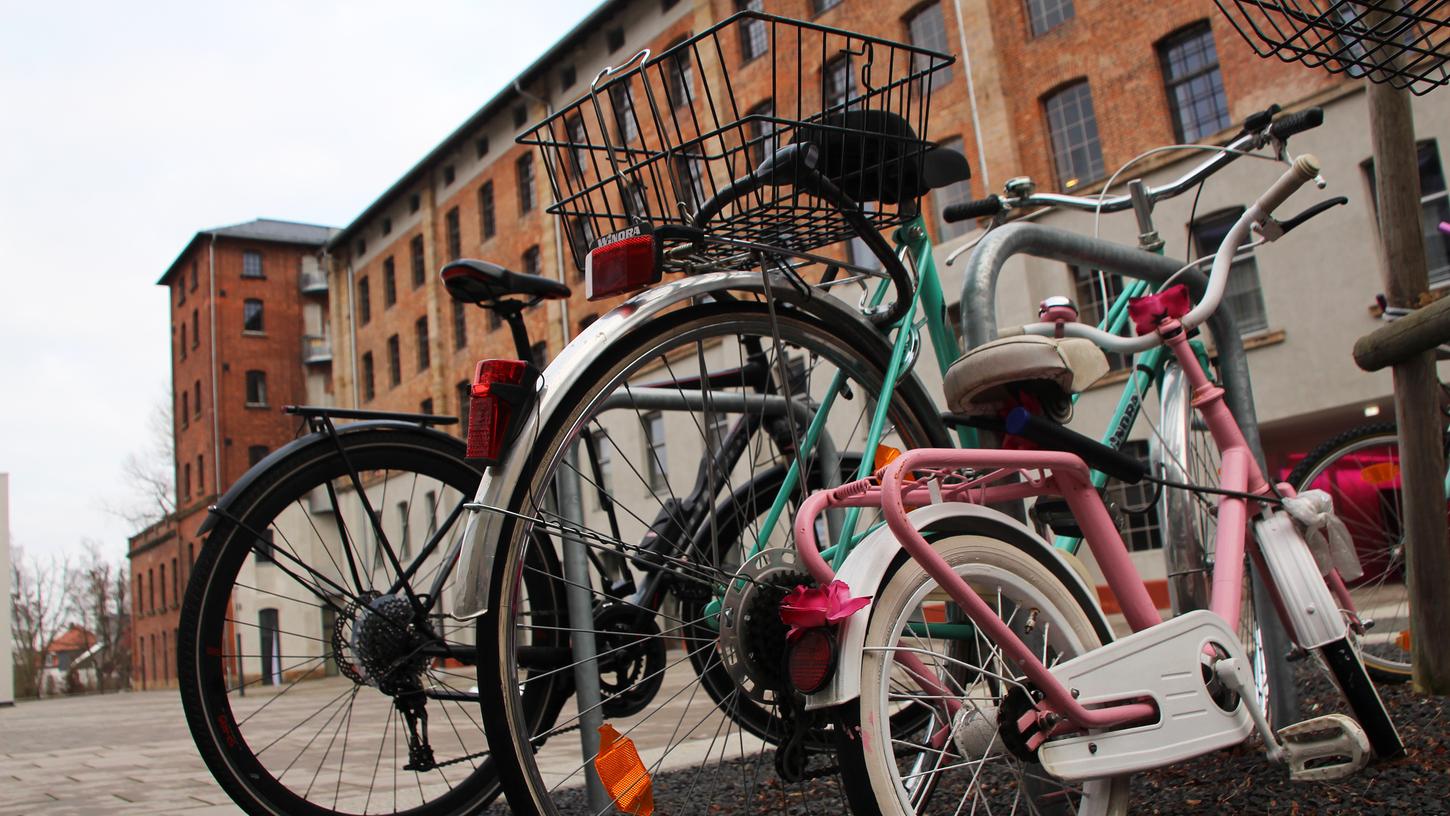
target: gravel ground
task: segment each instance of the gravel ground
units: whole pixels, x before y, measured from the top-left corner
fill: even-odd
[[[1392,762],[1376,762],[1355,776],[1332,783],[1291,783],[1284,768],[1267,762],[1256,737],[1244,746],[1218,752],[1184,764],[1135,776],[1132,783],[1131,814],[1290,814],[1294,816],[1317,814],[1450,814],[1450,699],[1417,696],[1408,685],[1383,686],[1379,689],[1407,747],[1407,756]],[[1313,666],[1298,666],[1302,713],[1305,718],[1346,710],[1338,693]],[[826,812],[839,816],[846,813],[834,780],[818,780],[816,790],[785,792],[788,813],[810,814]],[[715,800],[708,803],[693,802],[681,809],[661,800],[655,811],[663,816],[700,813],[732,814],[745,812],[715,785],[726,780],[718,778],[712,782],[701,780],[701,787],[712,789]],[[582,796],[570,797],[568,791],[561,799],[577,799],[578,812],[588,812]],[[490,813],[507,813],[501,802],[490,809]],[[722,778],[737,775],[721,770]]]

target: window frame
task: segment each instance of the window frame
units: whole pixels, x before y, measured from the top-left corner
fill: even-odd
[[[664,436],[663,414],[659,411],[651,411],[644,414],[641,418],[643,429],[643,439],[647,464],[647,487],[652,490],[664,489],[668,488],[668,453]],[[659,434],[657,439],[655,430],[657,426]]]
[[[375,359],[371,350],[362,354],[360,360],[362,394],[364,402],[369,402],[376,398]]]
[[[393,307],[397,303],[396,269],[394,257],[390,255],[384,261],[382,266],[384,306],[385,311]]]
[[[261,252],[256,250],[244,250],[242,254],[242,270],[241,277],[247,279],[266,279],[264,260]]]
[[[1079,78],[1055,87],[1040,99],[1052,158],[1055,180],[1059,189],[1070,190],[1084,186],[1103,178],[1105,165],[1102,150],[1101,133],[1098,127],[1091,86],[1087,78]],[[1080,143],[1060,145],[1057,135],[1060,131],[1065,136],[1074,126],[1086,129],[1086,118],[1073,122],[1063,121],[1060,128],[1054,121],[1054,104],[1061,102],[1061,114],[1067,115],[1068,94],[1076,94],[1080,91],[1085,95],[1074,98],[1075,107],[1081,112],[1085,109],[1091,116],[1091,136]],[[1070,161],[1077,150],[1086,150],[1088,166],[1084,168],[1073,167],[1069,169],[1062,166],[1064,159]]]
[[[533,154],[525,151],[515,162],[515,167],[518,201],[520,215],[531,213],[536,208],[535,193],[533,188],[535,177]]]
[[[494,186],[492,180],[487,180],[478,190],[477,196],[480,215],[480,233],[483,241],[491,239],[496,235],[496,220],[494,206]]]
[[[1243,338],[1270,331],[1270,325],[1266,301],[1256,256],[1248,238],[1235,254],[1222,302],[1230,307]],[[1222,228],[1221,242],[1244,211],[1244,206],[1219,209],[1197,217],[1189,226],[1190,235],[1198,257],[1204,257],[1216,253],[1219,244],[1207,247],[1203,234],[1207,227]],[[1258,315],[1250,315],[1235,306],[1232,299],[1253,296],[1257,300]],[[1246,284],[1252,274],[1252,289]]]
[[[415,335],[417,343],[417,363],[419,371],[427,370],[431,364],[431,353],[429,345],[429,331],[427,314],[424,314],[415,320]]]
[[[265,335],[265,309],[263,300],[259,298],[247,298],[243,300],[242,334]]]
[[[1221,131],[1232,123],[1222,77],[1221,66],[1211,25],[1206,19],[1185,26],[1161,39],[1155,47],[1159,60],[1167,104],[1169,109],[1176,140],[1180,143],[1192,143]],[[1209,77],[1216,92],[1214,98],[1219,115],[1213,130],[1198,130],[1190,136],[1184,121],[1184,113],[1179,102],[1176,89],[1190,84],[1203,77]],[[1212,63],[1187,74],[1176,77],[1172,76],[1171,52],[1175,49],[1206,39],[1207,49],[1213,57]],[[1202,123],[1195,123],[1196,127],[1202,128]]]
[[[401,354],[401,347],[399,335],[393,334],[386,340],[386,348],[390,388],[395,388],[401,385],[402,377]]]
[[[1072,0],[1025,0],[1025,13],[1030,38],[1037,38],[1048,34],[1075,19],[1075,9]],[[1052,9],[1043,8],[1045,1],[1054,3]],[[1057,17],[1056,21],[1049,21],[1049,17]],[[1043,25],[1039,29],[1039,19]],[[1066,13],[1060,11],[1065,7]]]
[[[245,372],[244,377],[245,388],[244,395],[245,401],[244,406],[250,408],[264,408],[268,406],[266,378],[266,370],[250,369]]]
[[[354,285],[359,326],[367,326],[371,320],[370,284],[367,276],[363,275],[358,278]]]

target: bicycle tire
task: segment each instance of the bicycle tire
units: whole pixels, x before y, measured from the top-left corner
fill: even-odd
[[[409,691],[382,692],[382,685],[405,685],[401,673],[381,669],[364,678],[368,661],[358,657],[360,622],[374,617],[359,584],[377,587],[393,578],[379,543],[367,554],[368,533],[354,524],[365,512],[348,474],[359,473],[370,502],[380,504],[382,528],[403,564],[417,565],[416,579],[438,570],[444,545],[425,555],[424,538],[415,539],[418,554],[408,561],[407,537],[431,524],[440,544],[451,544],[458,530],[442,525],[454,504],[473,498],[480,476],[457,439],[418,427],[339,429],[336,442],[321,435],[306,438],[258,464],[264,468],[226,508],[227,518],[209,534],[188,582],[176,640],[181,699],[193,740],[217,782],[243,811],[258,816],[388,813],[434,816],[477,812],[498,796],[499,782],[474,706],[467,675],[430,657],[419,671],[421,709],[434,715],[428,744],[439,767],[415,773],[399,768],[398,751],[407,756],[404,716],[394,702]],[[420,637],[406,648],[420,649],[424,640],[462,655],[472,625],[451,632],[440,622],[434,639]],[[258,561],[257,536],[271,535],[270,562]],[[358,591],[347,603],[322,599],[337,588]],[[345,536],[363,547],[332,547]],[[312,505],[332,485],[328,505]],[[402,628],[370,624],[373,634]],[[239,611],[243,599],[264,609]],[[380,710],[387,712],[381,728],[373,728]],[[256,652],[241,643],[256,639]],[[265,609],[274,610],[269,630]],[[241,615],[258,614],[256,625]]]
[[[1402,500],[1398,486],[1398,429],[1394,422],[1367,423],[1341,433],[1313,449],[1293,470],[1287,480],[1296,490],[1321,489],[1331,494],[1336,512],[1352,534],[1366,575],[1347,586],[1359,614],[1374,619],[1376,626],[1359,639],[1361,655],[1371,676],[1379,682],[1400,683],[1411,680],[1412,666],[1407,637],[1409,633],[1409,600],[1405,580],[1401,529]],[[1365,475],[1387,468],[1388,474]]]
[[[785,348],[769,347],[770,372],[798,349],[808,361],[801,392],[813,395],[817,369],[824,364],[849,373],[851,398],[864,408],[878,391],[889,353],[879,336],[866,326],[829,324],[805,308],[777,307],[775,317],[765,303],[740,301],[692,306],[669,314],[604,348],[572,392],[561,399],[562,411],[543,420],[543,429],[528,449],[529,460],[538,467],[519,481],[501,529],[500,563],[489,591],[489,612],[480,618],[478,639],[481,664],[497,659],[498,670],[480,678],[485,724],[491,734],[509,734],[508,742],[494,741],[511,808],[517,813],[556,813],[565,809],[584,781],[587,749],[575,742],[561,749],[553,745],[557,736],[579,725],[578,717],[555,725],[536,737],[522,736],[516,637],[521,644],[527,636],[518,611],[523,599],[516,578],[521,572],[524,525],[518,519],[531,517],[545,503],[540,499],[559,471],[567,472],[565,454],[586,433],[604,433],[611,442],[616,431],[606,429],[600,418],[607,395],[633,392],[623,384],[649,366],[668,370],[670,378],[681,379],[674,368],[696,358],[699,366],[683,375],[685,380],[707,367],[712,371],[712,391],[721,389],[703,351],[708,341],[728,355],[732,347],[740,354],[741,372],[746,369],[745,338],[772,343],[777,334]],[[914,376],[900,379],[892,401],[891,420],[895,432],[907,446],[949,444],[933,404]],[[688,812],[712,799],[709,791],[698,791],[673,777],[665,760],[675,749],[668,736],[662,749],[652,744],[638,747],[650,769],[654,797],[672,812]],[[739,742],[748,736],[761,745],[740,750],[741,756],[733,762],[700,760],[699,778],[747,769],[764,774],[770,761],[765,755],[778,733],[761,740],[758,728],[743,723],[732,712],[725,713],[714,728]],[[833,788],[846,802],[867,800],[859,772],[839,774],[840,769],[858,764],[859,746],[844,723],[823,728],[839,765],[829,774],[840,788]],[[704,577],[685,575],[684,564],[674,564],[671,581],[706,585],[729,578],[733,565],[692,563],[689,570],[707,570]],[[684,612],[679,615],[680,641],[707,643],[695,651],[713,653],[716,631],[697,627]],[[685,693],[698,700],[690,687],[709,674],[692,661],[685,680],[667,679],[661,683],[684,682],[683,687],[645,716],[645,720]],[[665,503],[679,499],[668,484],[673,499],[662,499],[648,483],[649,459],[618,477],[638,481],[664,512]],[[757,787],[750,781],[727,794],[732,801],[767,797],[764,783]],[[592,490],[608,489],[612,502],[619,502],[625,491],[617,482],[603,488],[574,466]],[[710,419],[692,421],[704,450],[708,450]],[[571,778],[546,780],[542,766],[563,766]],[[621,724],[619,730],[637,740],[649,736]],[[639,638],[665,639],[666,632],[638,634]],[[659,607],[643,603],[652,621]],[[646,442],[646,456],[663,462]],[[747,458],[752,468],[760,456],[757,450]],[[671,798],[676,794],[693,799],[687,804]],[[597,606],[604,603],[603,593],[594,593]],[[544,757],[546,740],[553,754]],[[743,480],[749,488],[756,473]],[[786,382],[799,376],[793,368]],[[685,727],[682,716],[675,729]],[[723,741],[712,737],[711,747]],[[637,427],[646,427],[641,415]],[[817,739],[817,750],[826,750]],[[614,452],[623,455],[616,443]]]
[[[926,634],[906,634],[906,626],[915,621],[965,619],[921,566],[909,558],[900,560],[875,597],[864,647],[861,694],[858,701],[867,770],[880,811],[919,814],[1011,811],[1021,803],[1030,811],[1114,814],[1127,812],[1130,779],[1126,776],[1058,786],[1040,767],[1018,756],[1020,749],[1002,748],[999,728],[973,729],[969,718],[985,715],[995,724],[1012,718],[999,712],[1009,705],[1012,689],[1028,692],[994,646],[974,627],[974,642],[964,645]],[[1048,665],[1089,652],[1113,639],[1108,622],[1064,564],[1032,544],[1007,540],[1010,533],[937,530],[931,546],[975,591],[992,593],[988,603],[1036,650]],[[886,653],[897,648],[908,648],[946,689],[958,688],[966,724],[940,711],[922,727],[886,733],[881,724],[901,722],[900,712],[924,705],[918,681]],[[950,752],[932,748],[931,736],[944,728],[946,719],[953,719],[952,731],[967,733]],[[922,770],[920,758],[935,755],[947,763]],[[902,753],[915,734],[927,734],[926,741]],[[897,706],[893,712],[892,689],[899,686]],[[1032,613],[1020,617],[1015,612],[1028,607]]]

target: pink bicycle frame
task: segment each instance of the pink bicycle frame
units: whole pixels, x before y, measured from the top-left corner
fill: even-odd
[[[1044,702],[1018,720],[1024,730],[1035,722],[1046,725],[1034,740],[1066,728],[1065,724],[1053,727],[1055,713],[1077,728],[1104,729],[1152,720],[1158,715],[1152,705],[1130,700],[1090,709],[1082,705],[967,583],[943,560],[909,521],[907,507],[941,501],[995,503],[1056,494],[1066,500],[1130,627],[1138,632],[1162,621],[1117,529],[1091,482],[1089,467],[1076,454],[1043,450],[919,449],[904,453],[875,476],[811,495],[802,505],[794,529],[797,549],[813,577],[823,585],[836,577],[821,555],[815,536],[815,519],[825,508],[835,506],[879,506],[892,533],[909,553],[962,609],[965,614],[1044,695]],[[1177,358],[1193,390],[1193,403],[1205,420],[1222,457],[1219,488],[1232,493],[1269,496],[1270,489],[1223,399],[1223,390],[1209,381],[1176,318],[1165,318],[1157,329]],[[1251,498],[1226,494],[1220,498],[1210,608],[1232,626],[1237,620],[1242,599],[1243,564]],[[984,475],[929,487],[926,482],[909,477],[915,470],[958,472],[965,470]],[[934,685],[916,659],[901,660],[921,682]],[[1021,475],[1019,480],[1000,483],[1010,475]]]

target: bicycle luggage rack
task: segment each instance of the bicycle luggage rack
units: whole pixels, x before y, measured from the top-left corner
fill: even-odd
[[[739,13],[653,57],[642,51],[620,68],[601,71],[588,93],[517,137],[518,143],[539,148],[556,203],[546,210],[562,218],[574,259],[580,270],[596,239],[639,224],[692,226],[695,210],[780,147],[808,140],[820,149],[818,166],[857,200],[872,202],[865,214],[879,231],[905,223],[917,214],[915,195],[906,191],[931,144],[927,140],[932,85],[945,80],[938,73],[955,61],[950,55],[806,22],[749,11]],[[778,179],[729,205],[710,225],[710,241],[692,244],[690,262],[726,262],[743,254],[731,241],[804,252],[851,239],[856,233],[838,210]]]
[[[1441,0],[1213,0],[1258,56],[1272,57],[1390,85],[1420,95],[1450,82],[1450,5]]]

